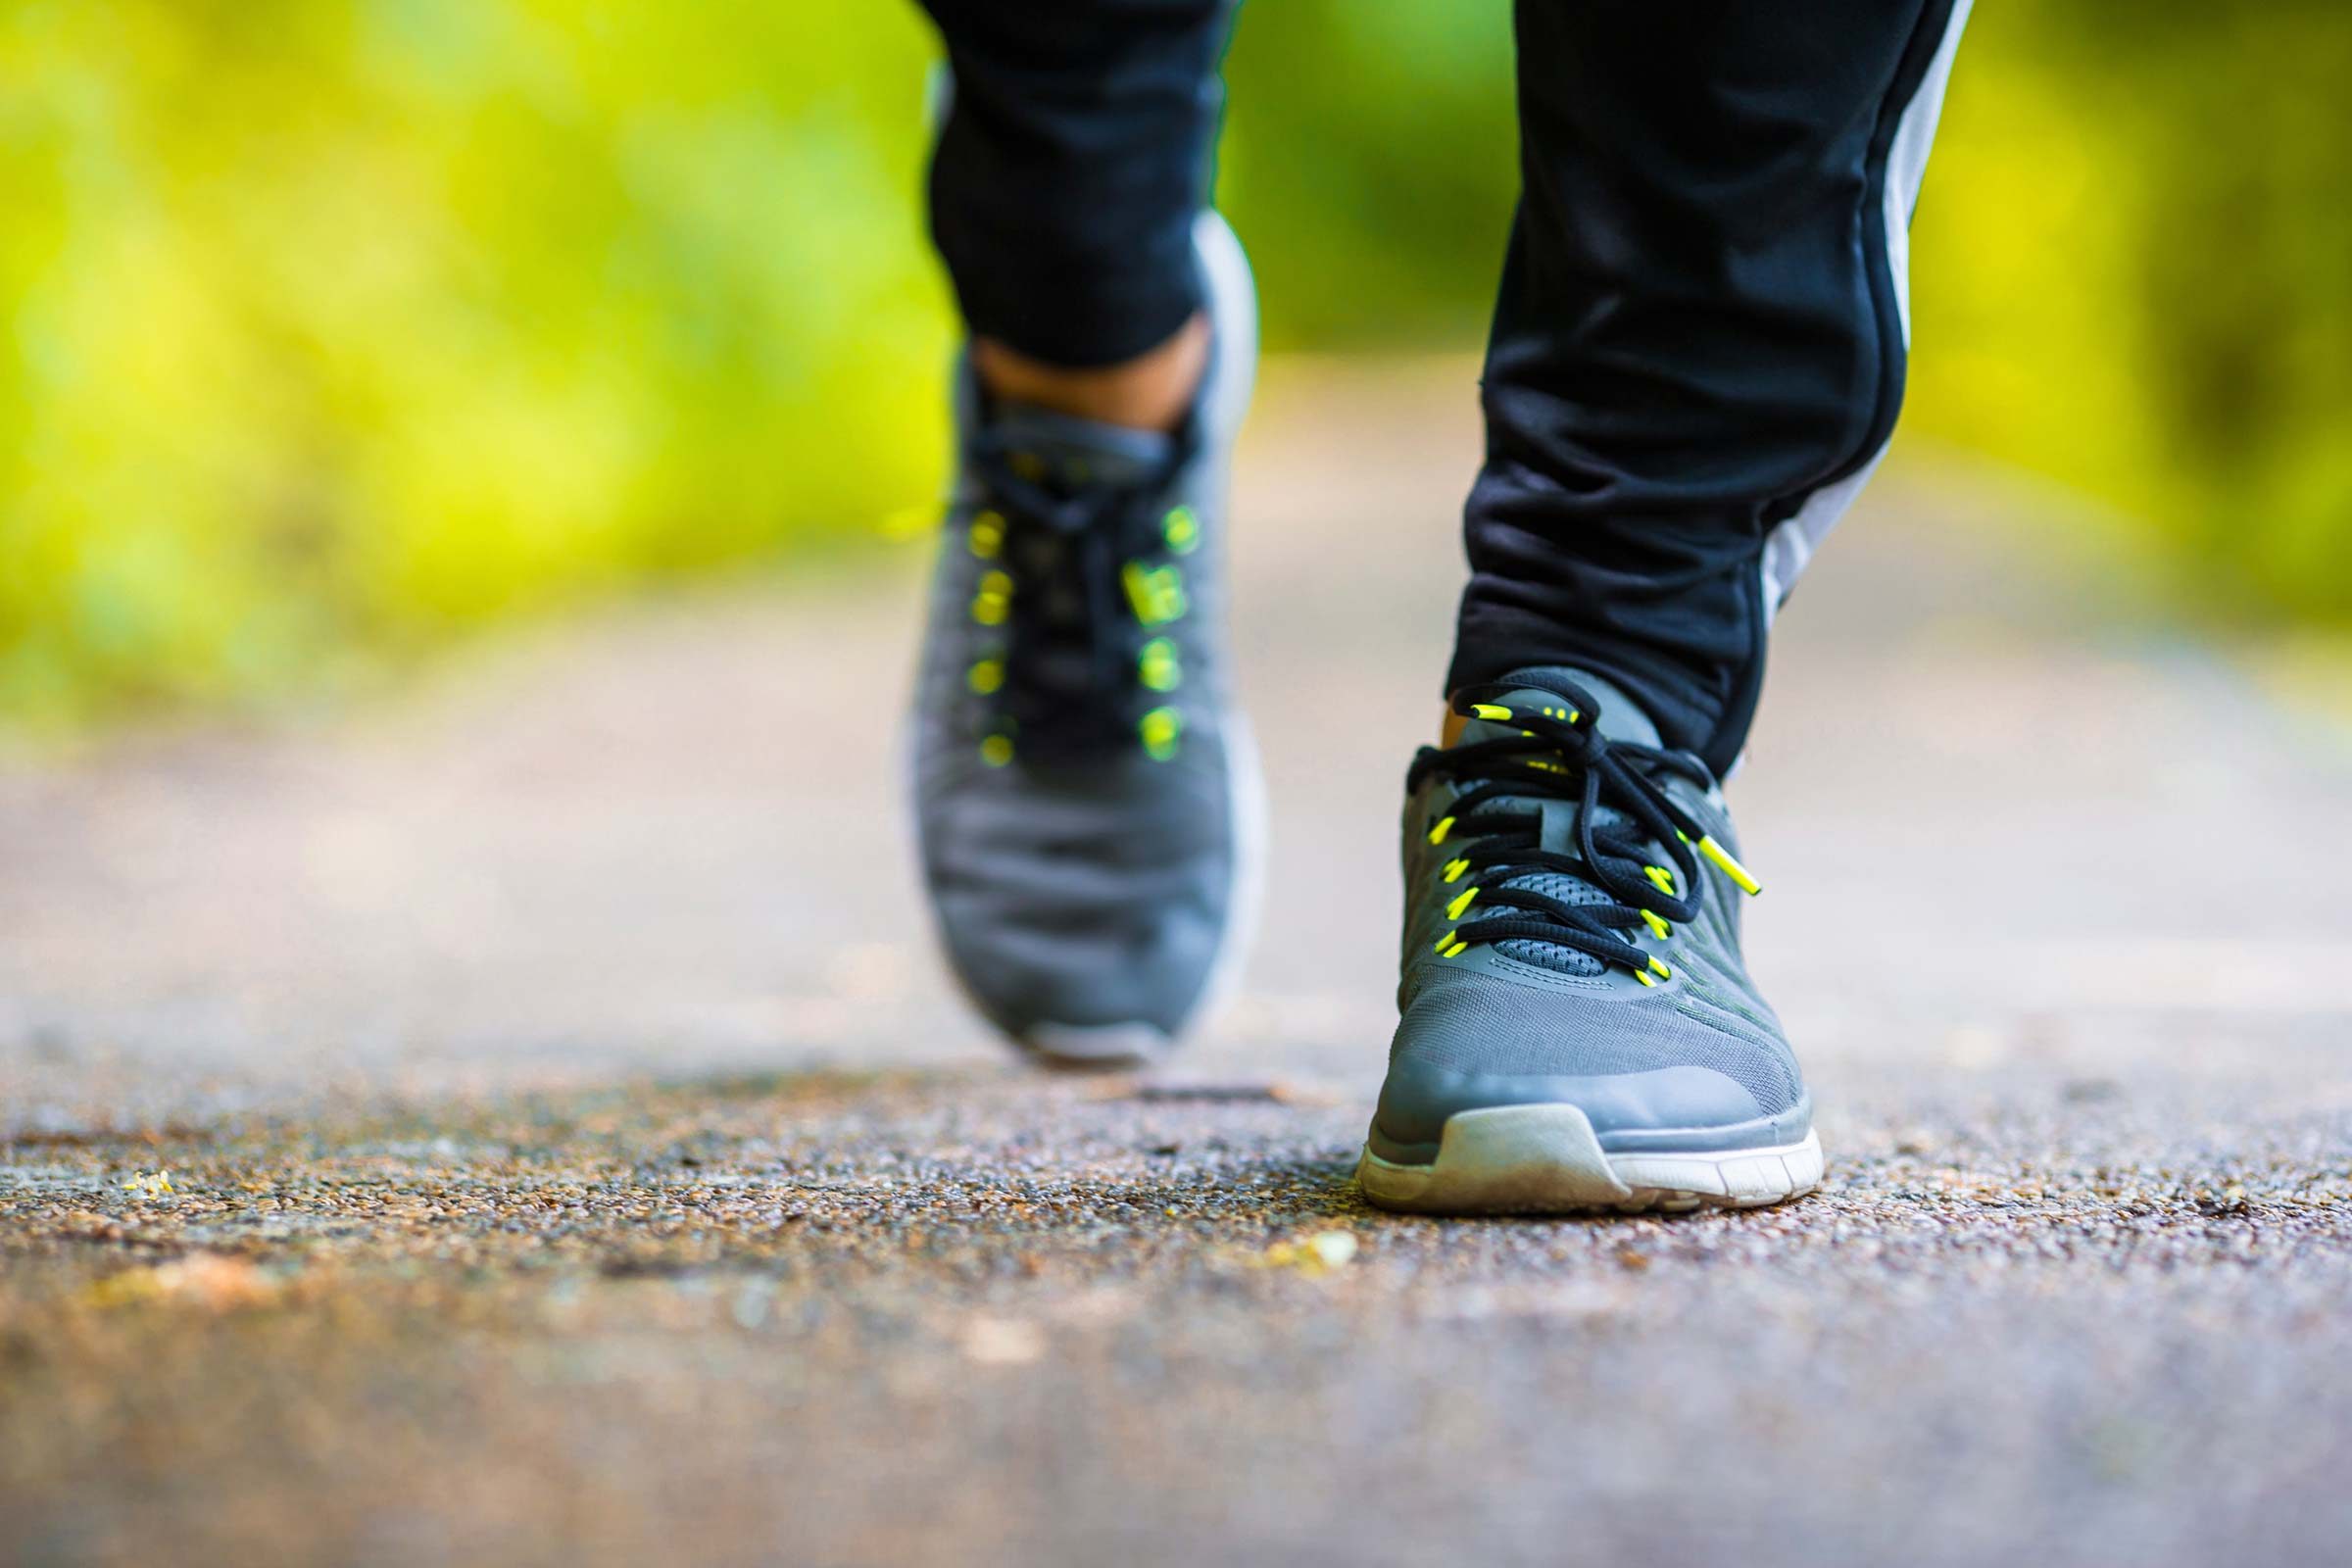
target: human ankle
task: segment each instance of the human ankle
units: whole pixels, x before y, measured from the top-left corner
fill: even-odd
[[[1207,364],[1210,336],[1206,316],[1197,314],[1169,339],[1134,358],[1115,365],[1078,368],[1053,366],[1027,357],[995,340],[983,337],[973,343],[973,365],[983,384],[994,397],[1081,418],[1137,429],[1168,431],[1180,425],[1191,409]]]

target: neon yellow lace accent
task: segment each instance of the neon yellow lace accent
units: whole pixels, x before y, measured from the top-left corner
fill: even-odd
[[[1200,530],[1197,516],[1190,508],[1180,506],[1167,513],[1163,519],[1163,538],[1171,550],[1179,554],[1189,554],[1199,547]]]
[[[1730,877],[1733,882],[1749,896],[1760,894],[1760,885],[1747,869],[1725,850],[1711,835],[1701,837],[1697,848]]]
[[[971,554],[986,559],[994,559],[1001,550],[1004,532],[1004,520],[1001,514],[993,511],[982,511],[974,516],[969,526],[967,538]]]
[[[979,748],[982,760],[989,766],[1000,767],[1010,761],[1013,756],[1013,745],[1009,737],[1000,734],[987,736],[981,743]]]
[[[967,684],[974,693],[986,696],[994,693],[1003,687],[1005,670],[1002,662],[995,660],[983,660],[973,664],[967,674]]]
[[[982,576],[971,607],[971,613],[975,621],[985,625],[1000,625],[1006,617],[1013,589],[1011,577],[1002,570],[991,570]]]
[[[1123,568],[1121,576],[1131,607],[1139,622],[1147,626],[1158,626],[1177,619],[1185,613],[1187,602],[1180,569],[1172,565],[1149,567],[1138,562],[1131,562]]]
[[[1155,760],[1168,760],[1176,755],[1182,728],[1182,715],[1173,708],[1161,706],[1145,713],[1139,723],[1139,733],[1147,755]]]
[[[1145,686],[1154,691],[1165,692],[1175,690],[1180,683],[1182,674],[1177,649],[1171,639],[1160,637],[1149,641],[1139,653],[1139,676]]]

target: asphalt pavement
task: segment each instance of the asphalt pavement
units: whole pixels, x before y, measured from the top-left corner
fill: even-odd
[[[1459,559],[1453,521],[1477,445],[1467,366],[1277,366],[1245,457],[1237,549],[1243,673],[1272,783],[1274,852],[1257,956],[1232,1004],[1168,1070],[1146,1079],[1046,1080],[1020,1069],[962,1012],[931,954],[903,825],[896,714],[909,678],[921,548],[911,543],[510,636],[359,705],[240,724],[154,729],[0,760],[0,1560],[19,1562],[1565,1563],[2321,1563],[2352,1553],[2352,741],[2145,612],[2097,515],[2062,497],[1906,452],[1807,576],[1783,621],[1757,739],[1731,794],[1764,896],[1750,907],[1750,954],[1807,1063],[1831,1166],[1821,1195],[1777,1211],[1610,1220],[1403,1220],[1367,1209],[1348,1182],[1393,1018],[1396,799],[1409,752],[1432,729]]]

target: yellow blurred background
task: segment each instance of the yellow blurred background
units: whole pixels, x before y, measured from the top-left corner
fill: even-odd
[[[850,551],[921,509],[940,481],[941,371],[954,332],[918,206],[929,33],[908,0],[8,0],[0,9],[0,725],[41,728],[158,706],[238,705],[341,686],[478,627],[665,578]],[[2352,7],[2296,0],[2241,8],[2081,0],[1978,8],[1914,237],[1917,352],[1905,430],[2041,474],[2110,509],[2185,615],[2324,622],[2352,615]],[[1514,191],[1504,0],[1267,0],[1243,10],[1219,190],[1259,268],[1273,347],[1386,352],[1476,346]]]

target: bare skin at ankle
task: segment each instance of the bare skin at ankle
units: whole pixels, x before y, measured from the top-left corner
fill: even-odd
[[[1094,421],[1145,430],[1175,430],[1190,410],[1207,363],[1211,334],[1205,315],[1197,315],[1167,340],[1136,358],[1111,366],[1075,368],[1053,366],[1021,355],[994,339],[979,337],[972,344],[973,364],[983,384],[997,397]]]

